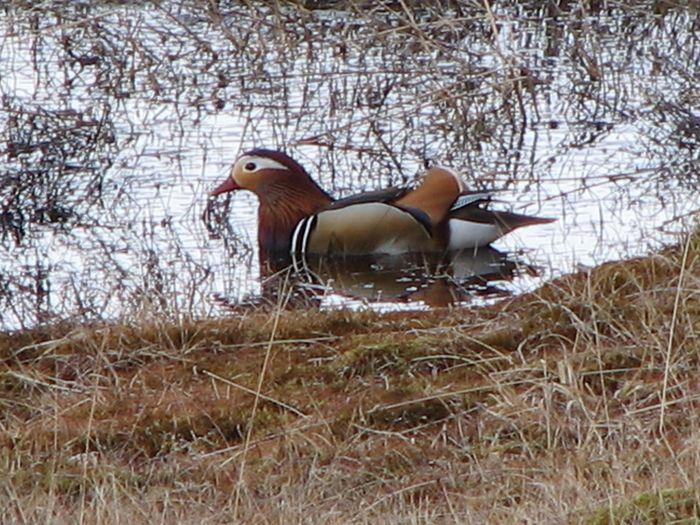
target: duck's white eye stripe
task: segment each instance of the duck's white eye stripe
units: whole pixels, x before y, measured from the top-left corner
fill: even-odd
[[[242,171],[250,173],[266,169],[288,170],[289,168],[283,164],[275,160],[269,158],[258,156],[249,156],[247,155],[239,158],[236,164],[241,167]]]

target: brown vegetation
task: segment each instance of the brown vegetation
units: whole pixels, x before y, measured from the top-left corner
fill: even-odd
[[[700,337],[700,235],[694,234],[681,245],[644,258],[608,264],[554,281],[533,293],[480,309],[446,309],[415,313],[295,310],[241,311],[226,319],[140,324],[58,325],[1,335],[0,506],[3,523],[151,523],[321,523],[486,523],[667,523],[696,523],[700,514],[697,473],[700,469]]]

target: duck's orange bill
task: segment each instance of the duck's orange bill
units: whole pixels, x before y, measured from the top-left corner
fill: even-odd
[[[233,191],[241,188],[230,176],[226,180],[209,194],[211,196],[216,196],[223,193]]]

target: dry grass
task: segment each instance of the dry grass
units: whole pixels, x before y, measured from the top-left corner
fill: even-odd
[[[59,325],[1,336],[0,518],[3,523],[351,523],[670,523],[699,523],[698,473],[700,469],[700,337],[700,235],[695,234],[683,245],[645,258],[609,264],[547,284],[537,292],[484,309],[453,309],[382,315],[368,312],[266,311],[240,312],[230,318],[169,324],[117,325]],[[265,376],[260,375],[265,356],[269,359]]]

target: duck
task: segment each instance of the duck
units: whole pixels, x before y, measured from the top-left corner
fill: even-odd
[[[376,254],[398,254],[414,252],[445,253],[487,246],[504,235],[524,226],[550,223],[556,219],[523,215],[507,211],[495,211],[487,207],[494,197],[492,192],[469,191],[460,175],[450,168],[439,166],[429,167],[415,187],[394,187],[361,193],[336,200],[318,185],[304,167],[285,152],[260,147],[243,153],[235,162],[228,177],[210,193],[211,197],[234,191],[245,190],[253,192],[259,200],[258,219],[258,243],[261,260],[292,261],[307,255],[358,256]]]

